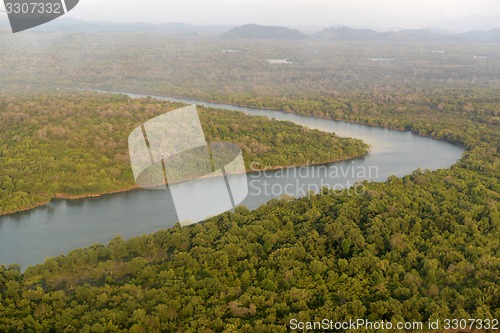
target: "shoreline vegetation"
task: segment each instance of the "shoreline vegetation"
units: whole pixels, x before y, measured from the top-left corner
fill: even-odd
[[[438,136],[433,133],[422,133],[417,130],[398,127],[386,127],[374,124],[367,121],[361,122],[340,118],[336,118],[328,115],[314,116],[307,115],[297,111],[287,111],[277,108],[262,106],[256,106],[249,104],[237,104],[210,99],[202,100],[195,100],[204,103],[210,103],[219,104],[230,107],[239,107],[288,113],[306,117],[314,117],[365,126],[383,128],[404,132],[409,131],[413,134],[438,140],[461,146],[468,150],[467,145],[460,140],[445,138]],[[29,211],[49,204],[53,199],[72,200],[77,200],[98,197],[142,189],[138,184],[124,188],[102,192],[81,194],[75,195],[60,193],[55,194],[50,200],[36,203],[32,205],[16,210],[0,212],[0,217],[12,215]],[[150,98],[162,102],[177,104],[178,102],[168,101],[168,98],[190,100],[191,98],[171,96],[163,96],[154,94],[142,93],[136,93],[108,90],[101,90],[75,89],[79,91],[109,95],[125,96],[132,99],[146,99]],[[264,169],[246,170],[247,174],[252,172],[265,171],[271,171],[288,168],[305,166],[326,165],[337,162],[350,160],[362,157],[369,153],[369,149],[366,152],[360,155],[326,161],[310,163],[291,164],[286,166],[269,167]],[[226,109],[223,111],[234,112],[234,110]],[[73,90],[75,88],[60,88],[62,89]],[[135,95],[145,95],[139,97]],[[161,99],[166,98],[167,100]]]
[[[138,190],[143,189],[137,185],[133,185],[133,186],[121,189],[98,193],[91,193],[76,195],[69,195],[61,193],[56,194],[49,201],[36,203],[32,206],[19,209],[19,210],[8,212],[0,212],[0,217],[8,216],[27,212],[50,204],[52,200],[56,199],[61,200],[77,200],[93,198]],[[327,165],[338,162],[353,160],[367,155],[369,152],[368,150],[366,153],[356,156],[347,157],[342,159],[337,159],[324,162],[319,162],[298,164],[283,166],[275,166],[258,169],[248,170],[244,173],[249,174],[255,172],[276,171],[296,167],[306,167],[323,165]],[[203,176],[199,179],[207,178],[207,176]],[[184,181],[194,180],[192,179],[188,179]],[[211,177],[217,177],[216,175]]]
[[[449,168],[430,171],[417,170],[403,177],[390,176],[385,182],[368,182],[361,196],[324,190],[320,194],[293,200],[272,200],[253,211],[241,207],[189,227],[176,226],[126,240],[117,235],[106,244],[96,244],[51,258],[22,272],[20,265],[0,266],[0,331],[137,332],[288,332],[291,319],[331,318],[340,323],[356,317],[376,322],[427,322],[449,318],[478,318],[483,324],[500,316],[500,205],[500,146],[499,82],[500,51],[497,43],[438,42],[383,42],[246,40],[242,41],[196,36],[169,37],[162,34],[70,34],[35,34],[39,43],[33,43],[33,34],[21,34],[15,39],[1,35],[3,70],[0,80],[0,111],[9,111],[0,124],[0,156],[16,179],[30,180],[32,174],[43,178],[39,193],[74,193],[124,187],[132,181],[132,174],[125,172],[125,155],[112,158],[127,142],[115,141],[112,133],[125,133],[159,113],[162,104],[155,101],[127,103],[125,97],[101,95],[100,102],[88,100],[89,93],[76,94],[70,99],[59,93],[58,101],[45,98],[34,87],[78,85],[85,88],[136,91],[245,105],[392,129],[410,130],[417,134],[459,143],[467,148],[458,162]],[[229,133],[236,133],[245,143],[243,150],[267,164],[285,165],[270,143],[285,140],[277,121],[263,132],[263,121],[246,132],[223,115],[227,123],[209,132],[210,139],[232,139]],[[296,158],[302,144],[315,151],[301,161],[328,160],[325,147],[315,147],[326,136],[308,132],[315,140],[294,140],[293,150],[281,156]],[[60,120],[65,113],[79,125],[73,128],[99,134],[91,137],[64,131]],[[0,211],[2,207],[2,190],[31,185],[6,179],[0,170]],[[38,164],[48,165],[46,150],[56,153],[55,169],[37,169],[33,156],[38,156]],[[283,66],[265,63],[269,58],[289,58],[295,64]],[[372,62],[366,57],[398,59],[390,62]],[[18,125],[24,123],[29,131],[21,138]],[[12,207],[22,206],[26,198],[21,195]],[[474,59],[473,54],[488,54],[488,59]],[[220,52],[227,48],[243,50],[239,53]],[[86,154],[77,144],[90,149],[95,154]],[[93,117],[86,117],[89,108],[94,110]],[[58,138],[57,145],[51,146],[51,138]],[[260,137],[259,145],[249,144]],[[300,128],[292,131],[300,138]],[[102,180],[112,176],[117,182]]]
[[[124,92],[109,90],[93,90],[75,89],[77,90],[112,94],[123,95],[133,98],[151,98],[166,101],[170,98],[175,99],[179,99],[188,101],[218,104],[227,106],[253,109],[258,110],[266,110],[292,114],[305,117],[310,117],[347,123],[371,127],[381,128],[404,132],[408,131],[416,135],[450,143],[464,148],[468,148],[462,141],[458,140],[454,141],[449,139],[430,134],[423,134],[414,129],[398,127],[387,127],[371,123],[368,121],[362,121],[350,120],[338,117],[333,117],[329,115],[322,115],[314,116],[305,114],[294,110],[290,111],[286,111],[281,108],[262,106],[257,106],[250,104],[241,104],[209,99],[194,99],[176,96],[172,95],[166,96],[144,93],[136,93]],[[135,97],[130,95],[143,95],[143,97]],[[230,111],[230,109],[224,109]],[[326,162],[327,165],[330,162]]]
[[[66,89],[71,90],[84,91],[122,95],[132,98],[150,98],[164,101],[168,101],[169,98],[197,102],[216,104],[232,107],[246,108],[258,110],[266,110],[292,114],[305,117],[310,117],[347,123],[371,127],[383,128],[403,132],[409,131],[413,134],[457,145],[466,148],[466,146],[461,140],[452,140],[430,134],[423,134],[416,130],[412,129],[410,125],[406,125],[405,127],[388,127],[372,123],[366,120],[364,121],[350,120],[345,118],[333,116],[329,114],[319,115],[310,115],[299,110],[292,110],[286,111],[282,108],[276,107],[254,105],[250,103],[246,104],[242,103],[234,103],[223,99],[219,101],[211,99],[207,99],[192,97],[187,98],[173,95],[164,96],[155,94],[149,94],[144,92],[140,93],[136,93],[108,90],[96,89],[98,90],[90,89],[66,88]],[[143,97],[137,97],[137,95],[141,96]],[[230,109],[224,109],[230,111]]]
[[[179,103],[142,98],[138,99],[129,96],[91,92],[78,94],[72,97],[66,95],[46,96],[18,101],[0,115],[6,120],[4,135],[0,137],[0,154],[5,159],[7,172],[3,172],[0,182],[6,185],[4,190],[0,192],[0,202],[8,208],[9,193],[23,193],[24,201],[30,201],[30,196],[39,199],[27,204],[20,204],[14,209],[0,210],[0,217],[27,211],[48,204],[53,199],[79,199],[102,196],[137,189],[131,173],[126,144],[123,140],[134,126],[180,105]],[[338,137],[334,134],[306,128],[293,123],[273,120],[260,116],[248,116],[241,112],[200,107],[200,117],[207,136],[211,141],[229,141],[240,145],[244,154],[247,172],[330,163],[361,157],[369,153],[369,145],[356,139]],[[15,170],[9,171],[9,165],[13,168],[17,161],[25,159],[31,151],[42,152],[41,160],[24,167],[26,173],[31,169],[46,170],[52,177],[44,181],[28,178],[32,183],[25,183],[26,176]],[[65,109],[59,118],[65,119],[65,123],[50,114],[47,118],[48,108]],[[16,109],[28,107],[33,108],[29,115],[16,113]],[[268,166],[260,170],[253,170],[248,166],[255,162]],[[73,171],[62,182],[59,170],[64,174],[68,169]],[[61,183],[57,186],[41,185],[44,183]],[[85,123],[81,126],[77,123],[83,118]],[[33,147],[24,151],[22,145]],[[15,147],[6,150],[7,143]],[[81,138],[81,132],[85,132],[87,137]],[[51,101],[52,96],[56,98],[55,104]],[[101,179],[108,183],[102,186]],[[84,105],[75,109],[80,103]],[[71,189],[65,191],[63,187]]]
[[[109,321],[109,327],[126,330],[135,327],[140,330],[172,331],[179,327],[193,331],[209,328],[214,331],[223,331],[229,321],[236,330],[260,330],[264,332],[287,332],[287,318],[320,316],[325,313],[341,321],[355,316],[361,318],[371,315],[372,320],[418,320],[424,322],[438,318],[499,318],[497,256],[500,216],[498,212],[498,151],[494,149],[499,134],[494,125],[479,126],[455,115],[440,114],[448,121],[429,120],[430,133],[439,133],[443,139],[457,138],[466,145],[467,150],[453,167],[430,172],[416,171],[404,177],[391,177],[385,182],[368,183],[364,196],[337,196],[331,191],[293,201],[275,200],[252,211],[241,207],[185,229],[179,226],[126,240],[117,235],[106,245],[97,244],[49,259],[45,263],[28,267],[23,274],[17,265],[3,268],[8,285],[3,302],[8,318],[5,327],[11,323],[33,327],[44,325],[61,330],[68,327],[101,329],[103,317]],[[11,307],[17,299],[26,302],[37,316],[35,322],[23,320],[24,306]],[[494,111],[487,101],[476,102],[475,108]],[[457,123],[457,130],[449,137],[442,125],[452,126]],[[399,121],[408,123],[413,115],[409,113]],[[72,311],[69,304],[79,304],[79,312]],[[55,299],[52,303],[39,305],[45,299]],[[207,322],[206,317],[217,317],[221,320]]]

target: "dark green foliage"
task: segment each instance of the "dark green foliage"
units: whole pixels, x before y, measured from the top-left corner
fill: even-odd
[[[86,87],[188,97],[284,110],[290,112],[413,131],[467,146],[463,157],[452,169],[429,172],[418,170],[403,178],[391,177],[384,183],[367,183],[364,196],[350,196],[346,193],[326,192],[308,199],[273,201],[250,213],[245,207],[190,227],[171,229],[125,241],[118,236],[106,246],[96,245],[54,258],[21,274],[18,267],[0,268],[0,331],[134,332],[165,331],[204,332],[286,332],[290,317],[302,320],[364,318],[371,320],[419,320],[453,318],[500,318],[500,159],[498,44],[422,43],[371,43],[264,41],[240,42],[207,38],[169,39],[159,35],[56,35],[39,36],[40,46],[33,45],[30,34],[13,42],[1,35],[3,68],[0,83],[22,89],[45,88],[46,81],[65,87]],[[144,117],[129,123],[130,127],[154,114],[156,101],[126,102],[138,106]],[[294,65],[271,66],[264,60],[271,58],[293,58]],[[27,185],[7,179],[2,182],[3,192]],[[25,151],[23,138],[10,135],[8,144]],[[212,132],[213,138],[236,138],[231,124],[229,133]],[[12,119],[28,122],[24,114],[31,108],[26,106]],[[471,57],[475,53],[490,55],[483,62]],[[373,62],[370,58],[389,57],[395,61]],[[222,49],[242,49],[242,53],[222,53]],[[109,104],[108,100],[99,112],[106,112]],[[9,155],[8,149],[2,148],[0,154]]]
[[[309,199],[272,201],[251,213],[244,207],[189,227],[178,227],[125,241],[117,236],[107,246],[97,245],[49,260],[20,274],[18,267],[2,268],[0,275],[0,330],[47,331],[180,331],[191,332],[240,331],[285,332],[291,318],[302,320],[364,318],[371,320],[421,320],[451,318],[498,318],[500,314],[499,270],[500,236],[498,145],[500,132],[494,124],[479,126],[464,119],[448,123],[457,126],[453,129],[436,120],[428,122],[429,133],[450,133],[454,141],[464,142],[468,148],[461,161],[450,169],[431,172],[417,171],[403,178],[391,177],[384,183],[365,183],[366,191],[362,196],[326,191]],[[474,101],[474,110],[489,110],[487,98],[483,103]],[[440,113],[440,119],[453,119]]]
[[[124,96],[89,93],[65,94],[32,98],[6,97],[0,99],[0,214],[32,206],[39,202],[46,202],[55,196],[65,197],[90,195],[130,188],[134,185],[128,152],[127,141],[129,133],[141,123],[181,105],[147,99],[135,100]],[[254,165],[262,168],[324,162],[364,155],[369,147],[359,140],[344,138],[314,130],[309,130],[289,122],[276,122],[263,117],[251,117],[238,112],[200,109],[200,116],[208,141],[231,141],[241,146],[248,171]]]
[[[227,329],[270,332],[285,331],[289,318],[330,318],[340,320],[351,318],[426,320],[430,318],[491,318],[500,316],[499,261],[500,218],[498,206],[491,206],[495,194],[483,187],[477,191],[460,191],[461,184],[490,181],[499,189],[494,179],[457,168],[433,173],[416,172],[402,179],[393,178],[382,184],[369,183],[365,196],[350,196],[346,193],[325,192],[312,198],[289,201],[273,201],[250,213],[245,207],[190,227],[178,227],[125,241],[116,236],[106,248],[98,245],[49,260],[45,264],[29,268],[23,276],[14,268],[1,272],[0,305],[5,317],[0,322],[0,329],[17,328],[30,331],[53,328],[58,331],[90,331],[107,325],[107,331],[138,329],[152,332],[180,328],[187,332],[216,331]]]
[[[309,38],[307,35],[299,31],[299,30],[275,26],[263,26],[252,24],[246,25],[234,28],[226,32],[221,35],[222,38],[235,39],[273,39],[296,40],[301,40]]]

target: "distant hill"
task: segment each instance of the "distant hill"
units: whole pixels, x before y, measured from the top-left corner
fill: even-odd
[[[500,42],[500,29],[492,29],[494,30],[486,31],[472,31],[456,35],[454,36],[457,38],[462,40],[475,41],[480,41],[487,42],[485,41],[494,42]]]
[[[457,41],[469,41],[492,42],[500,42],[500,29],[496,29],[489,31],[474,31],[460,34],[446,33],[437,31],[433,29],[403,30],[397,31],[379,32],[368,29],[356,29],[343,26],[339,27],[333,27],[327,28],[313,35],[315,39],[330,40],[359,41],[428,41],[437,40],[444,41],[448,40]]]
[[[219,25],[207,25],[201,26],[182,23],[173,23],[157,24],[141,22],[133,23],[94,22],[83,21],[68,17],[64,17],[50,22],[30,30],[32,32],[54,32],[87,33],[125,32],[145,32],[162,33],[186,35],[189,34],[193,35],[197,34],[218,35],[231,28],[231,26]],[[0,16],[0,28],[11,29],[6,16],[3,20]]]
[[[426,40],[435,39],[440,39],[447,36],[447,33],[442,32],[438,32],[434,30],[430,29],[417,29],[413,30],[402,30],[398,32],[406,35],[410,36],[415,39],[428,39]],[[392,32],[392,34],[397,34],[397,32]]]
[[[331,27],[317,33],[314,36],[319,39],[334,40],[361,41],[410,41],[427,40],[443,38],[445,36],[427,29],[415,30],[407,30],[383,32],[379,32],[368,29],[355,29],[343,26],[339,27]]]
[[[372,40],[376,39],[379,34],[376,31],[368,29],[355,29],[343,26],[338,27],[333,27],[327,28],[319,32],[314,35],[315,37],[320,39],[339,40]]]
[[[52,32],[85,33],[130,32],[158,33],[181,36],[191,36],[204,35],[219,36],[230,39],[270,39],[293,40],[303,40],[309,38],[324,40],[359,41],[458,41],[491,42],[500,43],[500,29],[494,29],[487,31],[477,30],[460,33],[454,33],[433,28],[424,29],[378,32],[371,29],[358,29],[344,26],[330,27],[316,33],[309,35],[298,30],[286,27],[250,24],[238,27],[223,25],[194,25],[183,23],[173,23],[157,24],[141,22],[133,23],[89,22],[65,17],[29,30],[33,32]],[[0,32],[7,34],[10,30],[10,25],[6,16],[0,16]]]
[[[464,17],[456,19],[452,19],[437,21],[430,24],[429,26],[440,29],[454,32],[455,33],[464,33],[472,31],[488,31],[499,28],[500,16],[498,15],[469,15]]]
[[[272,26],[262,26],[253,24],[246,25],[234,28],[222,34],[221,37],[225,38],[234,39],[278,39],[299,40],[308,38],[309,36],[303,33],[298,30],[284,27]]]

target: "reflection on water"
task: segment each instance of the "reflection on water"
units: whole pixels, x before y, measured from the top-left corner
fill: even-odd
[[[43,207],[0,218],[0,264],[20,263],[23,267],[42,262],[47,257],[66,253],[73,249],[97,243],[105,243],[115,235],[120,234],[125,238],[154,232],[174,225],[178,221],[169,191],[134,190],[134,191],[77,200],[55,200]],[[309,188],[314,190],[323,186],[331,187],[352,185],[357,181],[367,179],[382,181],[391,175],[403,176],[418,168],[436,169],[449,167],[457,161],[463,152],[463,148],[444,142],[418,136],[408,132],[403,132],[336,121],[307,117],[267,110],[259,110],[186,100],[168,99],[186,103],[242,111],[250,115],[260,115],[282,120],[288,120],[312,128],[335,133],[341,136],[359,138],[372,146],[370,153],[363,157],[348,161],[333,163],[326,166],[314,166],[294,168],[285,173],[281,170],[252,173],[248,175],[249,194],[242,204],[250,208],[255,208],[273,198],[285,194],[305,195]],[[210,196],[213,179],[201,179],[196,182]],[[349,171],[376,168],[377,172],[365,173],[365,177],[359,177],[359,173]]]

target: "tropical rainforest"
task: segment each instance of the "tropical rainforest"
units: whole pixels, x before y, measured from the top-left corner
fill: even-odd
[[[326,318],[341,321],[358,318],[387,321],[479,318],[492,320],[500,318],[500,95],[498,43],[409,43],[289,41],[239,41],[202,37],[164,37],[153,35],[46,34],[47,43],[28,47],[29,34],[15,43],[7,39],[1,56],[6,67],[1,77],[1,167],[14,174],[0,173],[3,209],[22,207],[60,193],[85,193],[120,188],[132,182],[122,135],[152,116],[177,106],[148,99],[133,100],[121,95],[49,91],[59,88],[84,88],[171,95],[275,109],[318,117],[338,119],[412,132],[465,146],[465,154],[452,168],[433,171],[417,170],[402,178],[392,176],[382,183],[366,182],[364,195],[326,190],[304,199],[278,198],[250,212],[245,206],[189,227],[177,227],[126,240],[118,235],[105,245],[96,243],[23,270],[18,265],[0,266],[0,330],[15,332],[287,332],[291,319],[310,321]],[[341,139],[288,124],[216,110],[204,110],[200,114],[209,136],[239,143],[250,160],[260,159],[272,164],[327,160],[365,153],[367,147],[358,141],[346,141],[343,151],[328,152],[328,144]],[[33,180],[23,174],[23,164],[40,154],[39,169],[30,168]],[[269,65],[268,58],[290,58],[294,64]],[[279,133],[292,145],[275,144]],[[103,182],[91,181],[102,169]],[[237,49],[243,52],[223,53],[221,49]],[[371,58],[390,58],[394,61],[378,62]],[[318,148],[312,155],[303,155],[313,146]],[[40,183],[33,197],[28,194],[35,186]],[[473,57],[477,53],[489,55],[480,59]]]
[[[111,192],[132,188],[135,184],[128,151],[128,134],[144,122],[182,105],[148,99],[134,99],[121,95],[103,94],[86,92],[72,93],[65,92],[60,94],[44,95],[33,98],[11,96],[0,99],[0,190],[0,214],[15,211],[49,201],[55,197],[78,197]],[[263,117],[251,117],[238,112],[199,108],[200,119],[208,142],[227,141],[237,143],[242,150],[246,168],[250,171],[252,165],[267,168],[334,161],[364,155],[369,147],[360,140],[336,137],[332,134],[307,129],[289,122],[273,121]]]

